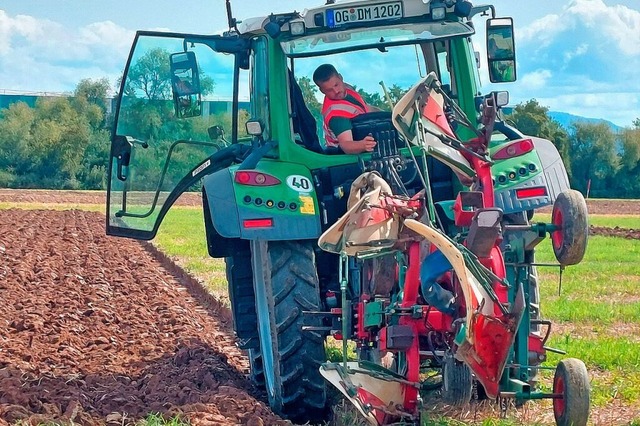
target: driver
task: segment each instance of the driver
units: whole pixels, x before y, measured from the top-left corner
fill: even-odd
[[[367,112],[378,111],[375,107],[368,105],[358,93],[349,85],[344,82],[342,75],[338,73],[335,67],[330,64],[323,64],[316,69],[313,74],[313,80],[325,96],[322,109],[323,119],[323,125],[327,147],[340,147],[345,154],[356,154],[373,150],[376,144],[375,139],[370,135],[361,140],[353,141],[351,118]]]

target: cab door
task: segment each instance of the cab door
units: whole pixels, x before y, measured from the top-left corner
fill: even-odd
[[[129,57],[118,95],[114,128],[112,135],[107,200],[107,234],[148,240],[154,237],[167,210],[184,191],[199,191],[199,182],[202,177],[224,166],[233,153],[224,155],[231,143],[238,141],[238,115],[249,116],[251,109],[248,95],[239,104],[237,85],[248,87],[248,64],[250,41],[239,37],[203,36],[138,31]]]

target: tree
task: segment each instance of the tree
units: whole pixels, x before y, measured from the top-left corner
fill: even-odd
[[[109,93],[111,89],[110,83],[106,77],[94,81],[91,79],[82,79],[78,84],[74,92],[74,97],[80,99],[84,99],[89,103],[97,105],[104,111],[106,111],[106,105]]]
[[[124,89],[125,96],[138,97],[141,93],[147,100],[164,100],[171,99],[171,75],[169,57],[169,52],[161,48],[155,48],[147,52],[142,56],[132,65],[128,71],[127,78]]]
[[[572,174],[573,178],[572,185],[582,191],[586,191],[588,181],[592,181],[591,189],[594,195],[610,195],[614,186],[613,178],[618,167],[619,158],[616,153],[615,135],[609,126],[604,123],[597,123],[577,122],[572,124],[572,134],[569,139],[572,162]]]
[[[30,147],[33,136],[31,133],[31,128],[35,120],[35,114],[33,109],[23,102],[12,103],[7,109],[0,111],[0,186],[5,187],[16,187],[19,183],[19,176],[30,167]]]
[[[621,131],[618,136],[621,148],[620,163],[620,167],[616,175],[615,183],[618,195],[623,197],[634,198],[640,197],[640,118],[634,121],[634,128],[627,128]]]
[[[312,81],[309,77],[304,76],[296,79],[301,91],[306,104],[310,111],[315,115],[315,113],[321,114],[321,105],[316,96],[318,89],[316,85]]]

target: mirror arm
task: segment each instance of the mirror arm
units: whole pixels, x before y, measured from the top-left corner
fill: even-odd
[[[480,5],[472,8],[470,14],[468,18],[470,20],[476,15],[481,13],[485,13],[487,10],[491,10],[491,18],[495,18],[496,16],[496,11],[494,6],[492,5]]]
[[[230,32],[233,28],[238,34],[240,32],[239,31],[237,27],[237,21],[232,15],[231,4],[230,0],[226,0],[226,8],[229,30]]]

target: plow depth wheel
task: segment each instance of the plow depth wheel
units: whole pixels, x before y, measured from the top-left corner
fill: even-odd
[[[586,203],[581,193],[574,190],[568,190],[560,193],[554,203],[551,222],[559,228],[551,233],[551,237],[553,249],[556,258],[561,265],[574,265],[580,262],[583,258],[586,250],[588,238],[588,216]]]
[[[458,361],[451,355],[445,355],[442,368],[442,384],[441,393],[443,401],[447,404],[453,406],[462,406],[470,402],[472,395],[472,374],[470,369],[467,364]]]
[[[588,373],[585,365],[582,361],[573,358],[569,358],[561,361],[556,368],[553,384],[553,394],[562,394],[562,397],[553,400],[554,417],[558,426],[581,426],[586,425],[589,413],[590,397],[590,387]]]

